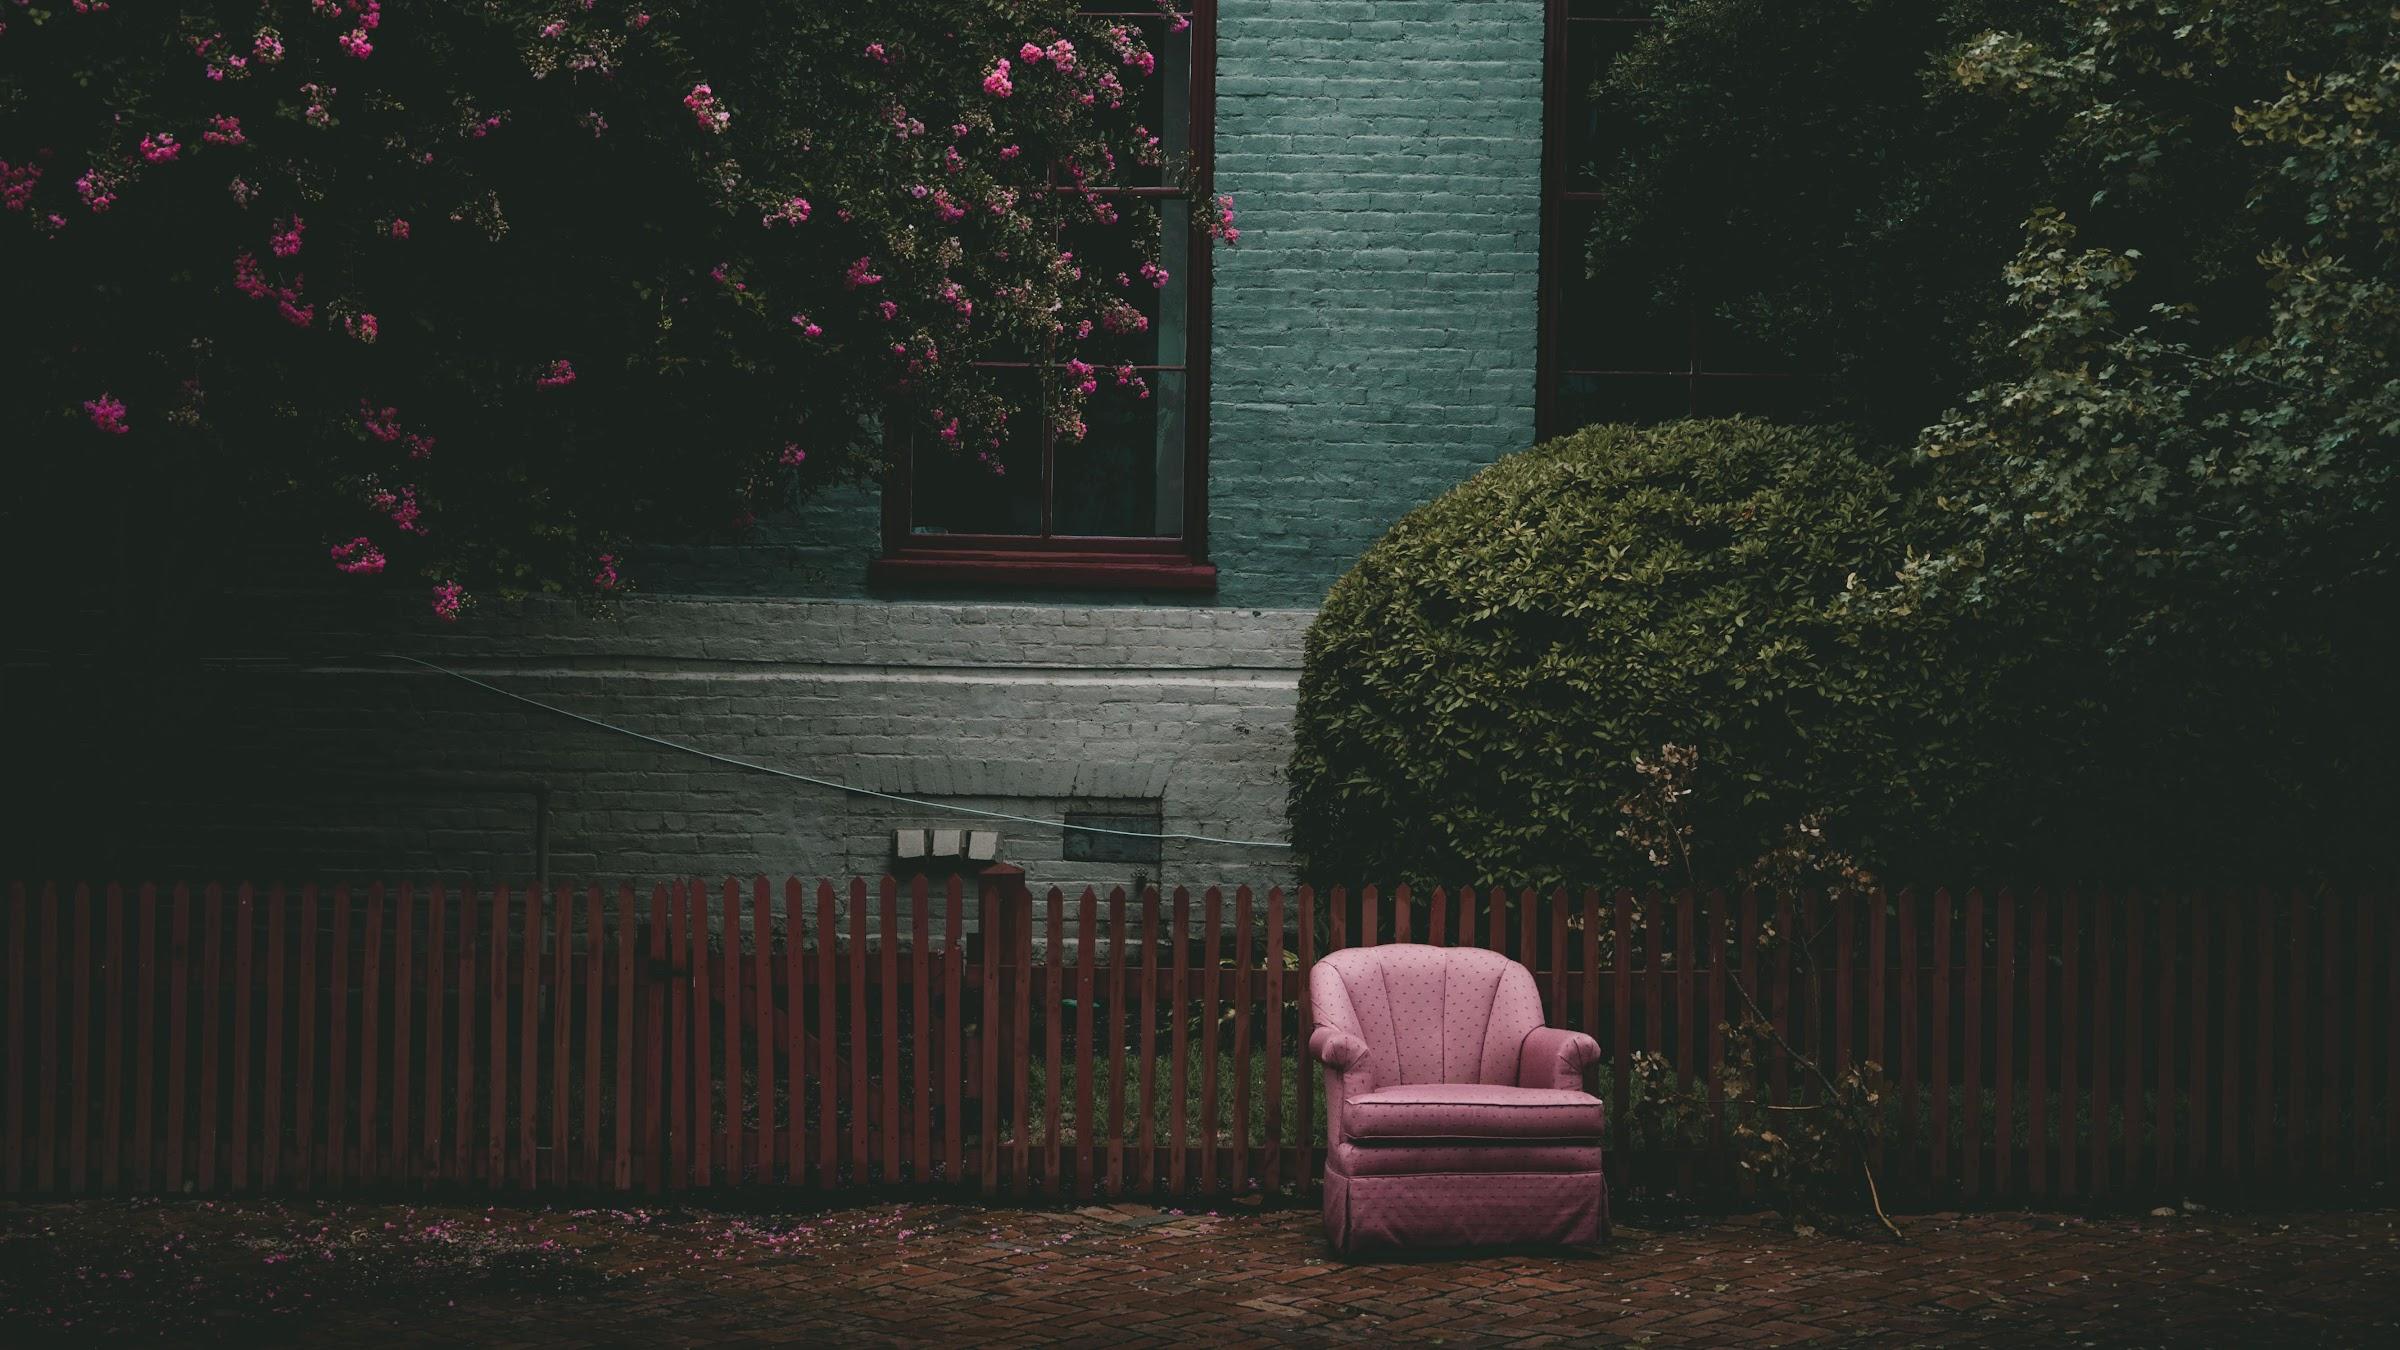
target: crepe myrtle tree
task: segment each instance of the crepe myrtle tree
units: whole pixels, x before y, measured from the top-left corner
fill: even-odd
[[[1011,415],[973,363],[1055,342],[1062,368],[1100,367],[1146,322],[1130,295],[1166,281],[1154,260],[1135,275],[1100,274],[1058,244],[1064,227],[1118,221],[1100,187],[1144,174],[1185,175],[1139,118],[1138,88],[1156,66],[1137,22],[1081,15],[1072,0],[966,0],[768,5],[615,0],[474,0],[437,6],[372,0],[0,1],[0,232],[11,289],[8,413],[24,435],[17,514],[80,510],[111,484],[169,484],[160,551],[204,547],[208,534],[296,533],[339,573],[407,581],[447,621],[484,593],[611,593],[631,583],[633,541],[744,527],[756,512],[840,475],[872,472],[874,447],[893,418],[999,475],[995,448]],[[1090,381],[1069,374],[1045,389],[1070,436]],[[1230,202],[1212,201],[1202,224],[1232,238]],[[1189,22],[1160,0],[1165,27]]]

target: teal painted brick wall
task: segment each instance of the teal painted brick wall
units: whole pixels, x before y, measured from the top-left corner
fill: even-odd
[[[1539,242],[1543,12],[1540,0],[1220,0],[1217,150],[1219,188],[1236,195],[1243,240],[1216,252],[1210,488],[1211,552],[1221,589],[1212,597],[1011,593],[1017,600],[1309,608],[1391,521],[1532,439]],[[835,490],[736,545],[675,549],[650,559],[645,583],[656,591],[860,596],[879,530],[874,489]]]
[[[1309,606],[1394,519],[1532,439],[1539,243],[1543,6],[1536,0],[1220,0],[1217,149],[1219,188],[1236,196],[1244,239],[1217,254],[1210,470],[1211,552],[1221,571],[1221,604]]]

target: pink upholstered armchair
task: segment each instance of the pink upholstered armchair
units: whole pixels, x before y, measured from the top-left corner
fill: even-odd
[[[1326,1066],[1329,1146],[1323,1188],[1323,1216],[1331,1245],[1345,1253],[1376,1246],[1446,1246],[1501,1242],[1590,1242],[1607,1237],[1608,1213],[1602,1162],[1603,1103],[1582,1089],[1582,1070],[1600,1056],[1589,1035],[1545,1026],[1536,982],[1524,966],[1487,950],[1399,944],[1339,951],[1318,962],[1310,983],[1315,1018],[1310,1052]]]

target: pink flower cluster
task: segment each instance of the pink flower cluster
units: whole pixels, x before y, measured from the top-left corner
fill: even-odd
[[[696,84],[683,100],[684,105],[691,111],[700,130],[721,134],[730,123],[730,113],[719,105],[710,86],[704,83]]]
[[[372,54],[374,49],[368,35],[380,25],[380,0],[312,0],[312,7],[319,16],[338,20],[354,17],[356,25],[336,39],[338,45],[353,58],[363,60]]]
[[[1014,86],[1011,77],[1011,63],[1006,57],[998,59],[992,69],[983,80],[983,87],[986,93],[997,98],[1006,99],[1012,95]]]
[[[621,583],[615,554],[600,554],[597,561],[599,569],[592,579],[593,588],[602,591],[615,591]]]
[[[392,240],[403,241],[410,239],[411,234],[410,222],[403,218],[395,218],[389,224],[389,235]]]
[[[797,225],[806,222],[810,217],[812,209],[810,202],[805,197],[793,196],[780,204],[763,216],[762,223],[766,228],[772,228],[780,224]]]
[[[847,270],[845,279],[848,289],[857,289],[877,284],[883,280],[882,275],[872,272],[872,259],[868,256],[861,256],[852,263]]]
[[[80,197],[93,213],[105,213],[117,200],[115,190],[119,181],[117,176],[102,168],[95,167],[88,170],[76,180],[76,186]]]
[[[288,217],[282,229],[269,237],[272,253],[278,257],[295,256],[302,249],[302,235],[305,227],[302,219],[295,214]]]
[[[789,320],[793,326],[799,328],[805,337],[814,338],[822,336],[823,330],[820,325],[812,321],[806,313],[794,313]]]
[[[371,488],[368,500],[372,508],[388,516],[396,527],[405,533],[423,535],[427,532],[422,522],[422,509],[413,486],[405,485],[396,490],[384,488],[378,485]]]
[[[345,317],[344,322],[345,331],[353,338],[365,344],[373,344],[377,339],[379,332],[379,324],[376,316],[372,313],[364,312]]]
[[[246,144],[247,139],[238,117],[227,115],[211,115],[209,129],[203,132],[203,141],[208,144],[232,147]]]
[[[1215,201],[1216,217],[1209,231],[1211,236],[1229,244],[1238,242],[1241,233],[1235,226],[1236,215],[1233,198],[1228,194],[1220,194]]]
[[[541,388],[557,388],[572,385],[578,377],[570,361],[562,358],[552,361],[546,372],[536,378],[534,383]]]
[[[381,573],[386,567],[389,560],[368,537],[361,535],[350,541],[332,546],[329,553],[338,570],[347,574],[362,575]]]
[[[43,176],[43,168],[37,163],[12,164],[5,160],[0,160],[0,205],[9,211],[26,212],[34,190]]]
[[[126,406],[111,394],[103,392],[99,397],[85,401],[82,405],[94,427],[105,434],[118,435],[128,434],[129,428],[125,421]]]
[[[807,460],[807,452],[795,442],[785,444],[778,458],[778,464],[788,467],[799,467]]]
[[[267,281],[254,254],[245,251],[235,259],[235,287],[242,294],[253,299],[271,299],[276,302],[279,315],[295,327],[307,327],[312,325],[315,305],[301,305],[299,287],[304,279],[296,275],[290,286],[278,286]]]
[[[161,131],[144,135],[139,144],[139,152],[146,163],[156,164],[171,162],[178,158],[182,148],[170,132]]]
[[[889,65],[890,58],[883,43],[879,41],[871,41],[864,49],[864,56],[879,63]]]
[[[444,581],[432,588],[431,610],[440,621],[455,624],[465,603],[465,594],[463,588],[457,581]]]

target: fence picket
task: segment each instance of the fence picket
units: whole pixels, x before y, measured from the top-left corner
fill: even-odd
[[[1248,1149],[1251,1051],[1250,1046],[1251,1002],[1257,986],[1251,969],[1253,893],[1246,884],[1237,889],[1235,899],[1235,963],[1232,974],[1233,1019],[1232,1094],[1230,1126],[1230,1151],[1226,1182],[1237,1194],[1252,1188]]]
[[[1094,962],[1096,958],[1096,893],[1087,885],[1078,901],[1077,924],[1075,1040],[1074,1066],[1076,1090],[1074,1193],[1087,1200],[1096,1194],[1094,1174],[1095,1099],[1093,1077],[1098,1060],[1094,1052],[1093,1033]]]
[[[89,1121],[92,1090],[91,1022],[93,1005],[94,961],[91,927],[91,897],[88,883],[78,883],[73,894],[74,930],[72,965],[72,1039],[69,1064],[68,1163],[68,1191],[76,1195],[90,1186]],[[215,1036],[204,1044],[204,1058],[213,1066],[215,1059]],[[213,1010],[216,968],[211,960],[209,998]],[[218,926],[212,923],[210,931],[212,958]],[[209,1119],[205,1128],[213,1145],[214,1119]],[[213,1077],[208,1090],[213,1096]]]
[[[945,890],[945,943],[943,955],[943,1070],[941,1095],[943,1127],[943,1153],[946,1178],[953,1182],[964,1182],[963,1123],[966,1098],[962,1000],[964,984],[962,964],[965,956],[963,917],[963,885],[955,873],[948,879]],[[794,1082],[798,1083],[797,1058],[795,1054]]]
[[[2122,1079],[2123,1102],[2120,1125],[2123,1171],[2121,1186],[2131,1189],[2141,1185],[2144,1045],[2142,981],[2145,963],[2145,898],[2137,891],[2129,891],[2123,901],[2126,925],[2124,943],[2125,974]]]
[[[749,987],[752,1001],[751,1032],[754,1042],[753,1068],[756,1109],[747,1157],[755,1181],[771,1181],[779,1154],[776,1124],[777,1087],[776,1064],[776,1000],[774,991],[772,885],[764,874],[754,876],[752,891],[752,948]]]
[[[1002,1028],[1002,928],[995,922],[1001,902],[996,881],[985,880],[979,890],[979,934],[982,952],[979,1017],[981,1110],[978,1147],[980,1192],[987,1200],[998,1193],[1000,1162],[999,1145],[1002,1101],[998,1065]]]
[[[25,1181],[23,1163],[28,1151],[24,1123],[24,1088],[29,1077],[26,1052],[27,1002],[26,960],[28,902],[22,881],[12,881],[8,892],[8,943],[7,1022],[8,1046],[5,1117],[6,1139],[5,1155],[0,1157],[0,1191],[13,1196],[22,1192]],[[146,1049],[150,1039],[146,1025],[138,1039]],[[44,1179],[36,1177],[38,1189]]]
[[[1121,1197],[1125,1190],[1126,1109],[1125,1074],[1127,1036],[1129,1031],[1125,984],[1128,969],[1126,896],[1123,887],[1113,887],[1109,899],[1110,946],[1107,1032],[1110,1086],[1108,1147],[1107,1152],[1108,1194]]]
[[[2014,1132],[2014,1086],[2017,1080],[2017,1059],[2015,1051],[2016,1007],[2016,900],[2012,888],[2002,888],[1997,895],[1994,1090],[1993,1100],[1994,1144],[1992,1179],[1994,1194],[2002,1196],[2013,1194]]]
[[[171,969],[167,1013],[169,1029],[165,1114],[165,1183],[170,1193],[182,1191],[185,1178],[185,1127],[190,997],[191,899],[187,883],[176,883],[173,894],[174,909],[170,951]],[[45,1003],[42,1146],[38,1166],[44,1189],[55,1189],[55,1108],[57,1089],[55,1061],[57,1044],[55,975],[57,970],[55,890],[45,885],[43,973]]]
[[[2048,970],[2050,902],[2045,891],[2037,888],[2028,901],[2028,1073],[2027,1184],[2034,1196],[2050,1195],[2048,1164],[2051,1125],[2048,1077]]]
[[[635,987],[636,896],[633,885],[629,882],[619,885],[616,942],[615,985],[617,1010],[612,1186],[622,1193],[635,1186],[634,1141],[637,1114],[634,1072],[636,992]],[[646,1102],[650,1095],[646,1091],[640,1099]]]
[[[606,1081],[604,1056],[604,1004],[608,970],[605,917],[606,895],[596,881],[587,887],[585,914],[585,956],[581,994],[584,1024],[583,1048],[578,1062],[582,1117],[580,1124],[581,1165],[575,1179],[595,1191],[609,1186],[614,1171],[603,1162],[602,1103]],[[630,1094],[620,1089],[613,1098],[620,1108]],[[566,1111],[566,1099],[562,1098],[557,1109]],[[563,994],[560,1008],[568,1006]]]
[[[1045,1066],[1041,1177],[1043,1191],[1055,1198],[1065,1193],[1062,1184],[1062,1155],[1063,1039],[1065,1016],[1063,997],[1064,898],[1060,887],[1049,887],[1046,897],[1045,949],[1039,1006],[1043,1009]]]
[[[1220,888],[1211,885],[1204,893],[1204,937],[1199,975],[1202,1085],[1201,1091],[1199,1188],[1205,1195],[1216,1191],[1219,1138],[1219,1043],[1221,979],[1222,897]]]
[[[850,886],[850,950],[848,959],[850,1031],[848,1040],[851,1125],[849,1136],[849,1180],[864,1183],[870,1180],[873,1159],[869,1134],[873,1104],[868,1091],[869,1052],[865,1043],[869,1022],[867,943],[869,901],[866,881],[854,877]]]
[[[714,1153],[723,1168],[722,1181],[731,1185],[743,1180],[745,1133],[743,1126],[742,1078],[744,1039],[743,1023],[744,991],[741,930],[742,888],[737,878],[727,876],[723,885],[719,935],[720,976],[714,1005],[723,1008],[719,1024],[720,1046],[714,1061],[722,1066],[722,1105]]]
[[[1972,1198],[1982,1195],[1985,1111],[1983,1065],[1983,1022],[1985,949],[1985,898],[1979,886],[1968,891],[1962,932],[1963,992],[1963,1081],[1959,1130],[1961,1145],[1961,1179],[1963,1192]]]
[[[909,986],[912,994],[911,1015],[913,1094],[911,1105],[910,1178],[920,1184],[929,1180],[933,1172],[931,1154],[931,1121],[935,1100],[934,1029],[931,1016],[929,891],[925,877],[920,873],[911,884],[912,940],[909,959]],[[767,1071],[762,1071],[761,1102],[762,1118],[769,1100]],[[763,953],[765,925],[762,919],[760,940]],[[762,1054],[762,1066],[772,1062]]]
[[[1263,1187],[1268,1194],[1280,1193],[1283,1178],[1284,1126],[1282,1113],[1285,895],[1281,886],[1272,886],[1268,890],[1264,962],[1265,998],[1264,1048],[1262,1146]]]
[[[2171,897],[2161,895],[2157,908],[2156,938],[2158,955],[2155,1073],[2151,1164],[2153,1187],[2163,1190],[2175,1180],[2176,1151],[2175,1112],[2177,1075],[2176,1020],[2176,980],[2179,950],[2178,941],[2177,906]]]
[[[362,1182],[378,1177],[375,1153],[381,1020],[379,998],[384,890],[381,881],[370,884],[366,921],[362,933],[357,1142],[357,1175]]]
[[[121,883],[110,882],[106,889],[106,921],[103,958],[105,1017],[103,1033],[101,1172],[100,1187],[111,1194],[119,1189],[122,1163],[125,960],[124,898]],[[237,985],[246,991],[250,986],[246,961]],[[13,1055],[8,1067],[13,1082],[20,1068]],[[237,1065],[246,1071],[247,1055],[237,1058]],[[246,917],[249,894],[247,886],[243,891]],[[236,1125],[235,1138],[245,1137],[240,1124]]]
[[[403,880],[398,891],[395,908],[391,1085],[391,1137],[387,1163],[390,1177],[406,1180],[414,1171],[414,1154],[410,1136],[415,1043],[414,1006],[416,994],[415,944],[416,914],[414,884]]]
[[[477,1155],[473,1141],[475,1069],[475,1048],[478,1043],[476,1009],[478,933],[475,888],[471,884],[461,887],[456,988],[458,1014],[452,1139],[451,1179],[463,1183],[474,1179],[473,1162]],[[307,1013],[302,1009],[302,1037],[307,1037]],[[303,1119],[300,1135],[304,1142],[308,1133]]]
[[[1189,952],[1189,897],[1186,888],[1178,886],[1173,893],[1172,923],[1169,934],[1172,957],[1172,996],[1170,1002],[1171,1067],[1169,1083],[1168,1187],[1171,1194],[1182,1196],[1187,1178],[1186,1130],[1187,1056],[1190,1010],[1188,976]]]
[[[442,1093],[445,1066],[445,1002],[444,981],[447,893],[444,885],[437,881],[431,886],[426,933],[425,980],[424,1088],[421,1173],[428,1182],[443,1178]]]
[[[898,882],[888,875],[880,880],[879,965],[881,987],[879,1037],[882,1043],[880,1120],[874,1135],[881,1180],[887,1184],[898,1180],[902,1137],[901,1112],[900,1023],[897,905]]]
[[[819,1045],[816,1053],[818,1092],[818,1186],[830,1189],[839,1183],[841,1136],[838,1113],[840,1094],[837,979],[838,942],[835,893],[831,880],[819,880],[816,909]]]
[[[1021,1199],[1031,1191],[1030,1065],[1032,1060],[1030,1014],[1034,968],[1032,954],[1033,913],[1031,891],[1022,884],[1011,884],[1006,905],[1014,954],[1012,1017],[1009,1059],[1012,1076],[1010,1104],[1013,1147],[1011,1194]]]
[[[2115,1044],[2110,1025],[2113,1005],[2111,972],[2118,949],[2112,942],[2113,917],[2117,907],[2106,888],[2095,893],[2093,904],[2092,957],[2093,962],[2090,1109],[2092,1127],[2088,1172],[2091,1195],[2105,1194],[2110,1188],[2111,1112],[2114,1100],[2110,1074]]]
[[[524,888],[525,906],[518,1005],[517,1175],[519,1184],[527,1190],[537,1187],[537,1086],[539,1079],[543,913],[546,887],[538,880]]]
[[[1932,948],[1931,1115],[1931,1180],[1944,1190],[1952,1178],[1950,1141],[1952,1073],[1950,976],[1951,970],[1953,901],[1947,888],[1937,889],[1933,901]]]
[[[789,1185],[806,1184],[812,1152],[809,1129],[806,1020],[808,968],[804,918],[806,894],[803,882],[796,876],[787,876],[784,887],[785,961],[784,981],[786,1090],[789,1129],[785,1139],[784,1174]]]

